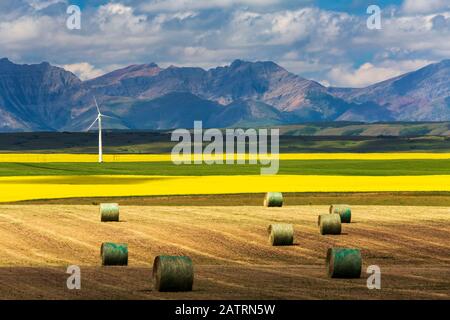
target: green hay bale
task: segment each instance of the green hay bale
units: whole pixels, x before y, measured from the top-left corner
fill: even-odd
[[[192,291],[194,276],[193,262],[189,257],[181,256],[159,256],[155,258],[153,266],[153,272],[154,286],[157,291],[164,292],[173,292]]]
[[[273,246],[277,246],[292,245],[294,240],[294,229],[292,224],[271,224],[268,228],[269,237],[269,241]]]
[[[359,249],[339,248],[330,248],[327,252],[326,260],[328,276],[332,278],[360,278],[361,274],[362,264],[362,259],[361,254]]]
[[[126,244],[106,243],[102,243],[101,247],[101,251],[102,265],[105,266],[119,266],[128,265],[128,245]]]
[[[321,215],[319,218],[319,226],[320,232],[322,235],[331,234],[341,234],[341,219],[339,214],[324,214],[326,215]]]
[[[108,222],[119,221],[119,205],[115,203],[101,203],[100,206],[101,221],[104,222]]]
[[[331,205],[329,211],[331,213],[339,214],[341,217],[341,223],[350,223],[351,221],[351,210],[350,206],[341,204],[342,205]]]
[[[265,197],[264,200],[264,206],[267,207],[282,207],[283,203],[283,197],[282,193],[278,192],[268,192]]]

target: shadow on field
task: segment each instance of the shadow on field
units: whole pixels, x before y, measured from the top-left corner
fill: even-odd
[[[64,267],[0,267],[0,299],[109,299],[181,299],[185,300],[238,299],[384,299],[448,299],[450,284],[443,276],[448,270],[431,266],[420,268],[383,268],[382,290],[368,290],[366,286],[366,275],[363,270],[362,279],[330,279],[325,274],[324,266],[301,265],[296,266],[197,266],[193,292],[161,293],[153,289],[151,268],[133,267],[90,267],[81,266],[81,290],[67,290],[66,282],[69,275]]]

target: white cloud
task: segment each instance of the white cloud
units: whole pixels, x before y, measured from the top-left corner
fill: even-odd
[[[410,60],[406,61],[385,61],[377,65],[375,65],[369,62],[365,63],[355,70],[351,66],[345,65],[334,66],[328,73],[328,78],[330,79],[331,85],[343,87],[363,87],[395,77],[408,72],[413,71],[432,63],[432,61],[424,60]]]
[[[0,23],[0,42],[4,43],[7,42],[20,42],[29,40],[37,37],[39,33],[39,20],[34,19],[31,17],[22,17],[15,21],[8,21]]]
[[[246,5],[250,6],[261,7],[277,4],[282,2],[282,0],[151,0],[142,5],[141,9],[148,12],[174,11],[193,10],[198,10],[216,8],[229,8],[233,6],[240,5]]]
[[[331,85],[329,81],[327,80],[318,80],[318,82],[322,85],[326,87],[330,87]]]
[[[184,12],[166,13],[161,13],[156,15],[151,22],[152,26],[153,26],[154,30],[161,30],[164,28],[164,24],[174,21],[181,22],[187,19],[191,18],[195,18],[197,15],[197,13],[193,11],[182,11]]]
[[[230,40],[233,45],[261,45],[265,46],[270,45],[292,45],[304,41],[306,41],[304,50],[314,51],[326,49],[336,41],[345,36],[351,31],[349,24],[358,22],[346,13],[329,12],[321,10],[317,8],[308,7],[295,10],[287,10],[265,13],[261,13],[245,11],[239,11],[235,12],[231,21]]]
[[[59,3],[67,3],[67,1],[65,0],[26,0],[29,5],[36,10],[41,10],[46,8],[52,5]]]
[[[376,57],[381,57],[387,50],[391,50],[390,54],[390,59],[406,60],[422,59],[425,57],[429,60],[440,60],[450,58],[450,40],[450,28],[446,28],[446,22],[450,16],[450,12],[444,12],[439,14],[429,14],[425,15],[392,17],[383,19],[383,29],[378,32],[361,32],[355,35],[350,42],[343,43],[348,47],[345,51],[359,53],[365,51]]]
[[[119,3],[108,3],[108,4],[100,6],[97,13],[98,23],[102,31],[111,32],[124,32],[128,31],[134,33],[141,33],[146,30],[147,23],[146,25],[147,17],[144,15],[135,15],[133,7],[126,6]]]
[[[82,80],[87,80],[95,78],[104,74],[105,73],[104,71],[100,69],[96,69],[95,67],[90,64],[86,62],[79,62],[81,63],[67,64],[62,66],[64,69],[69,71],[75,74]]]
[[[53,19],[47,16],[22,16],[17,19],[9,21],[0,22],[0,52],[5,51],[8,53],[20,52],[25,53],[29,50],[37,49],[37,45],[39,47],[50,45],[52,41],[52,36],[51,31],[54,30],[57,25],[58,21],[57,19]]]
[[[142,11],[143,1],[127,0],[110,2],[99,7],[87,5],[83,11],[81,31],[70,31],[65,28],[66,12],[60,14],[52,10],[34,10],[23,0],[18,0],[28,9],[16,11],[11,0],[1,0],[0,8],[7,8],[0,11],[0,56],[8,56],[16,62],[33,62],[48,61],[54,64],[66,65],[83,78],[90,78],[117,65],[124,66],[131,64],[156,62],[162,66],[169,64],[208,67],[227,64],[237,58],[248,60],[273,60],[290,71],[326,84],[360,86],[391,77],[422,65],[417,61],[437,61],[450,57],[450,11],[435,13],[406,13],[398,7],[382,20],[382,31],[367,30],[365,16],[357,16],[349,13],[328,11],[314,6],[305,7],[296,3],[311,4],[309,0],[294,1],[280,0],[207,0],[203,1],[183,0],[145,1],[146,12]],[[409,8],[410,12],[419,12],[419,4],[414,8],[405,1],[402,9]],[[41,5],[58,0],[44,0]],[[366,63],[360,66],[362,56]],[[399,61],[398,65],[389,61]]]
[[[450,9],[450,4],[448,0],[404,0],[402,7],[403,11],[407,14],[420,14],[437,12],[441,10]]]

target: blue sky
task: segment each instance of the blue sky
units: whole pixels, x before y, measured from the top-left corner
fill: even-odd
[[[272,60],[294,73],[320,82],[326,85],[360,87],[417,69],[427,64],[450,58],[450,0],[333,0],[154,0],[114,0],[1,0],[0,5],[0,57],[7,57],[17,63],[36,63],[44,61],[67,68],[85,80],[127,65],[154,62],[165,68],[170,65],[210,68],[231,63],[234,59],[257,60]],[[81,30],[67,30],[66,25],[66,10],[69,4],[79,5],[82,10]],[[370,30],[366,27],[367,7],[372,4],[378,5],[381,9],[382,29]]]

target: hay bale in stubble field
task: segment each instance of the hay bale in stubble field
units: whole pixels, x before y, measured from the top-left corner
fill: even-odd
[[[319,226],[320,232],[322,235],[331,234],[341,234],[341,219],[339,214],[327,214],[323,215],[320,215],[319,220]]]
[[[282,207],[283,203],[283,197],[282,193],[278,192],[267,192],[264,199],[264,206],[267,207]]]
[[[100,205],[100,209],[101,221],[104,222],[114,222],[119,221],[119,205],[116,203],[103,203],[101,204]]]
[[[105,266],[119,266],[128,265],[128,244],[108,243],[102,243],[101,247],[101,251],[102,265]]]
[[[269,237],[269,241],[273,246],[277,246],[292,245],[294,241],[294,228],[292,224],[271,224],[268,228]]]
[[[360,278],[362,266],[362,259],[361,254],[359,249],[343,248],[330,248],[327,252],[326,263],[328,276],[332,278]]]
[[[154,286],[157,291],[164,292],[173,292],[192,291],[194,275],[193,261],[188,257],[182,256],[159,256],[155,258],[153,266],[153,274]]]
[[[331,213],[339,214],[341,217],[341,223],[350,223],[351,221],[351,210],[350,206],[344,204],[340,204],[336,205],[336,204],[330,206],[329,211]]]

